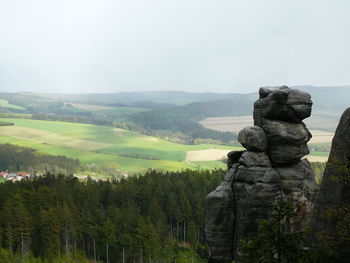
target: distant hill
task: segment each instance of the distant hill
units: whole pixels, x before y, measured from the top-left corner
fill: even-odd
[[[251,115],[253,110],[253,103],[258,97],[258,92],[246,94],[230,93],[199,93],[179,91],[148,91],[146,92],[124,92],[105,94],[64,94],[32,93],[28,92],[22,93],[0,93],[0,98],[5,103],[2,105],[12,105],[12,109],[8,107],[5,109],[19,112],[13,107],[21,107],[26,110],[26,113],[47,113],[73,115],[95,116],[96,112],[86,111],[72,107],[66,107],[71,103],[112,107],[134,107],[145,112],[127,114],[127,118],[147,129],[186,130],[186,127],[179,126],[190,126],[188,130],[200,128],[194,125],[193,121],[198,121],[210,117],[225,117]],[[334,130],[341,114],[346,108],[350,106],[350,86],[332,87],[318,87],[305,85],[293,87],[310,93],[314,102],[313,109],[313,115],[317,128],[321,128],[326,124],[325,130]],[[108,118],[113,120],[120,115],[99,111],[99,117],[103,114]],[[187,121],[192,122],[191,126]],[[150,111],[144,111],[145,108]]]
[[[223,101],[229,100],[241,103],[248,103],[252,104],[258,96],[258,87],[257,92],[248,94],[232,93],[199,93],[180,91],[156,91],[134,92],[103,93],[97,94],[62,94],[40,93],[25,92],[19,93],[0,93],[0,97],[9,99],[18,103],[16,105],[22,104],[25,97],[32,101],[42,100],[47,101],[57,101],[69,103],[79,103],[100,105],[113,106],[124,106],[154,109],[167,108],[177,106],[184,106],[196,102]],[[318,111],[342,111],[350,105],[350,86],[341,86],[319,87],[305,85],[293,87],[308,92],[312,95],[314,103],[314,109]],[[232,110],[228,108],[227,111]]]
[[[61,101],[69,103],[78,103],[102,105],[127,106],[147,108],[163,108],[173,106],[180,106],[195,102],[220,100],[227,99],[233,99],[237,97],[244,97],[248,94],[226,93],[199,93],[180,91],[146,91],[144,92],[128,92],[108,93],[86,94],[66,94],[44,93],[23,92],[21,93],[0,93],[0,96],[11,97],[17,96],[21,97],[40,98],[47,100],[52,100]]]
[[[122,174],[125,173],[130,174],[138,172],[142,172],[148,169],[161,169],[172,170],[225,167],[225,164],[220,161],[221,157],[226,155],[231,149],[241,149],[229,146],[211,144],[193,145],[186,145],[172,142],[159,138],[151,136],[146,136],[137,132],[105,126],[53,121],[49,121],[26,119],[0,119],[0,121],[11,121],[15,126],[3,126],[0,130],[0,144],[8,143],[24,147],[29,147],[37,150],[43,153],[57,155],[79,160],[82,166],[83,170],[76,172],[81,175],[94,173],[101,175],[106,175],[114,173]],[[6,168],[2,163],[12,163],[16,160],[6,160],[12,156],[0,155],[3,160],[0,163],[0,168]],[[191,154],[197,154],[201,159],[195,159],[191,158]],[[24,165],[28,163],[19,159],[19,165]],[[213,156],[211,151],[220,153]],[[62,162],[68,163],[64,159]]]
[[[148,92],[128,92],[109,94],[54,94],[32,93],[0,93],[0,112],[4,117],[23,118],[35,118],[35,116],[47,116],[37,119],[97,124],[96,129],[112,129],[112,127],[134,127],[130,130],[174,140],[178,142],[192,144],[235,144],[237,129],[232,128],[232,119],[228,118],[225,124],[226,117],[252,116],[254,102],[258,97],[258,92],[248,94],[226,93],[192,93],[177,91],[152,91]],[[329,133],[318,132],[324,141],[317,143],[312,150],[321,156],[326,156],[330,144],[328,139],[335,130],[341,114],[350,104],[350,86],[336,87],[326,87],[298,86],[297,88],[311,93],[314,104],[312,116],[305,121],[309,128]],[[121,153],[117,152],[116,162],[125,163],[130,159],[136,159],[144,167],[184,167],[192,166],[185,162],[185,155],[187,149],[182,151],[176,150],[182,156],[171,159],[163,159],[170,154],[164,154],[163,149],[169,148],[166,141],[156,152],[153,148],[154,141],[140,143],[138,135],[131,140],[133,144],[123,148]],[[115,153],[105,149],[94,152],[89,152],[88,157],[93,156],[94,162],[98,159],[110,159]],[[211,120],[217,127],[205,125],[200,121],[207,118],[220,118],[220,123],[216,120]],[[152,143],[151,151],[145,152],[137,147],[145,143]],[[237,119],[234,124],[245,125],[246,119]],[[108,144],[116,138],[102,137]],[[11,131],[19,132],[21,136],[28,131],[23,132],[17,128]],[[129,165],[119,166],[123,170],[129,170]],[[40,147],[48,148],[51,144],[40,144]],[[61,129],[65,131],[70,127],[66,124]],[[64,154],[68,155],[71,150],[64,149]],[[62,142],[68,141],[64,137],[60,137]],[[92,145],[84,142],[80,146]],[[77,157],[75,151],[70,157]],[[43,122],[36,122],[38,127]],[[222,129],[223,125],[228,128]]]
[[[235,94],[214,94],[211,101],[203,101],[195,102],[185,105],[171,107],[159,110],[138,113],[132,116],[134,121],[144,127],[150,129],[171,129],[180,130],[186,132],[186,128],[189,127],[188,121],[197,121],[211,117],[251,116],[252,114],[254,101],[258,98],[258,93],[242,94]],[[305,121],[314,128],[331,131],[335,130],[337,124],[341,114],[347,107],[350,107],[350,86],[338,87],[325,87],[303,86],[297,86],[296,88],[310,93],[314,102],[313,109],[313,113],[311,118]],[[223,99],[215,99],[219,97],[223,97]],[[181,127],[184,125],[187,127]]]
[[[342,112],[347,108],[350,107],[350,86],[330,87],[326,87],[304,86],[297,86],[293,88],[296,88],[305,91],[311,94],[314,105],[314,110],[319,111]]]

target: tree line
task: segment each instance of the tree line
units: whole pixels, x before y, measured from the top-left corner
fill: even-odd
[[[32,119],[43,120],[62,121],[100,125],[115,127],[118,126],[123,126],[127,129],[143,133],[142,134],[160,136],[166,131],[178,142],[186,144],[193,144],[196,139],[209,139],[219,141],[220,144],[231,144],[235,142],[236,138],[236,134],[232,132],[224,132],[208,129],[201,125],[198,121],[207,117],[228,116],[235,116],[244,115],[250,112],[251,103],[245,99],[238,97],[228,100],[228,99],[213,101],[196,102],[181,106],[177,106],[161,103],[158,108],[155,102],[135,102],[133,106],[149,108],[152,110],[139,113],[129,114],[122,116],[116,116],[111,112],[98,113],[76,108],[72,104],[63,102],[58,99],[48,98],[37,96],[27,96],[24,94],[14,94],[4,96],[11,104],[23,106],[26,110],[10,110],[15,112],[32,114]],[[120,105],[117,103],[110,103],[107,105]]]
[[[41,153],[34,149],[25,147],[22,147],[10,144],[0,144],[0,170],[4,171],[8,170],[10,172],[19,172],[23,171],[31,173],[39,172],[43,173],[50,172],[57,174],[62,173],[68,174],[72,174],[79,170],[81,167],[80,161],[78,159],[74,159],[68,158],[64,156],[57,156]]]
[[[225,132],[208,129],[201,125],[198,121],[207,117],[238,116],[249,111],[250,104],[246,104],[229,100],[218,100],[220,101],[197,102],[182,106],[172,107],[164,109],[150,111],[137,113],[130,116],[131,120],[144,128],[150,130],[168,130],[173,132],[180,132],[184,134],[189,138],[188,142],[192,143],[197,139],[211,139],[220,141],[227,144],[233,143],[236,139],[236,134],[232,132]]]
[[[80,182],[76,177],[62,175],[56,176],[50,174],[31,180],[25,180],[16,183],[8,182],[0,184],[0,243],[1,247],[12,253],[19,254],[25,258],[31,255],[48,261],[59,257],[68,259],[78,257],[104,262],[180,262],[179,254],[181,249],[187,248],[205,258],[208,252],[205,244],[203,232],[204,213],[203,208],[203,201],[208,192],[212,191],[222,179],[224,170],[207,170],[193,171],[187,170],[180,172],[165,172],[149,171],[143,176],[137,176],[117,181],[106,182],[90,180]]]

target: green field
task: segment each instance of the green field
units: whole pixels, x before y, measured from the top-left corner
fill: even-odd
[[[74,103],[73,106],[77,108],[98,115],[96,116],[101,116],[105,115],[106,116],[112,117],[115,119],[122,119],[133,114],[141,112],[148,111],[147,109],[132,107],[112,107],[102,106],[87,104],[80,104]]]
[[[105,113],[108,114],[112,116],[121,116],[128,115],[141,112],[148,111],[147,109],[131,107],[113,107],[113,108],[101,110],[97,112],[101,113]]]
[[[209,149],[220,149],[228,151],[241,148],[225,146],[205,144],[201,145],[185,145],[173,143],[159,138],[144,135],[131,131],[109,127],[84,124],[24,119],[12,119],[8,118],[4,119],[0,119],[0,121],[6,121],[13,122],[16,126],[8,127],[0,127],[0,143],[10,143],[26,147],[30,147],[38,150],[42,152],[57,155],[64,155],[71,158],[77,158],[84,164],[108,165],[112,164],[122,171],[137,172],[151,168],[155,169],[178,170],[188,168],[194,169],[201,168],[213,168],[225,167],[221,161],[197,161],[193,162],[186,160],[187,151],[197,151]]]
[[[25,108],[23,108],[23,107],[11,104],[10,105],[8,101],[4,99],[0,99],[0,106],[6,108],[16,109],[19,110],[25,110]]]
[[[95,110],[97,111],[89,111],[94,114],[96,114],[94,115],[104,118],[102,117],[107,116],[116,120],[121,121],[127,122],[129,121],[128,117],[133,114],[141,112],[148,111],[147,109],[138,108],[130,107],[113,107],[109,109]]]
[[[226,166],[220,159],[224,157],[228,151],[235,150],[242,150],[240,147],[207,144],[195,145],[186,145],[173,143],[156,137],[148,136],[132,131],[103,126],[63,122],[34,120],[28,119],[0,118],[0,121],[5,121],[12,122],[16,125],[10,126],[0,127],[0,143],[11,143],[21,146],[33,148],[45,153],[56,155],[64,155],[68,157],[80,160],[83,165],[90,165],[94,164],[104,167],[114,167],[122,171],[129,172],[138,172],[150,169],[179,170],[188,168],[193,169],[203,169],[222,168]],[[314,152],[308,157],[310,161],[326,161],[328,153],[322,152]]]

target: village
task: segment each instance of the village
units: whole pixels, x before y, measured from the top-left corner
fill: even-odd
[[[36,173],[35,175],[31,175],[31,174],[25,172],[21,172],[13,173],[5,171],[1,171],[3,172],[0,172],[0,178],[2,178],[6,180],[7,181],[11,181],[15,182],[20,181],[24,179],[30,179],[40,176]]]
[[[15,173],[13,172],[1,171],[0,174],[0,182],[8,181],[17,182],[26,179],[31,179],[36,178],[42,175],[43,174],[37,173],[32,174],[25,172],[19,172]],[[109,178],[103,177],[99,177],[87,175],[81,175],[73,174],[73,176],[83,181],[87,180],[89,178],[95,181],[107,181],[111,179]]]

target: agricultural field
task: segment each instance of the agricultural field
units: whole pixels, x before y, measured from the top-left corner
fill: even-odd
[[[0,106],[6,108],[14,109],[19,110],[25,110],[25,108],[23,108],[23,107],[11,104],[10,105],[8,101],[4,99],[0,99]]]
[[[326,148],[330,148],[330,147],[334,134],[333,130],[335,130],[338,120],[336,116],[323,116],[319,114],[316,114],[305,121],[311,132],[313,137],[308,144],[312,149],[314,146]],[[207,128],[220,131],[229,131],[233,132],[237,134],[244,127],[253,125],[253,116],[240,116],[236,117],[223,117],[207,118],[199,122]],[[310,155],[306,157],[309,161],[316,162],[323,162],[327,161],[329,153],[328,151],[321,152],[319,151],[311,151]]]
[[[222,155],[232,150],[237,150],[242,148],[217,145],[204,144],[200,145],[185,145],[173,143],[159,138],[144,135],[131,131],[109,127],[84,124],[24,119],[18,119],[2,118],[0,121],[6,121],[13,122],[15,126],[0,127],[0,143],[11,143],[21,146],[34,148],[42,152],[57,155],[64,155],[71,158],[78,159],[85,165],[91,165],[96,164],[102,166],[108,166],[112,165],[121,171],[130,172],[137,172],[150,168],[172,170],[224,167],[226,165],[221,161]],[[196,151],[203,157],[194,159],[189,157]],[[216,156],[211,153],[220,149],[220,155]],[[212,149],[207,155],[200,151]]]
[[[229,131],[237,133],[244,127],[253,125],[253,117],[249,115],[250,116],[225,117],[213,117],[204,119],[198,122],[207,128],[220,131]],[[312,135],[317,136],[333,135],[334,132],[339,121],[339,117],[331,116],[323,116],[315,114],[316,115],[312,116],[304,121],[307,126],[310,130],[316,131],[316,134]]]
[[[96,165],[106,167],[113,167],[121,171],[128,173],[140,172],[151,168],[169,170],[222,168],[226,166],[222,161],[230,150],[242,150],[240,147],[207,144],[193,145],[186,145],[174,143],[155,137],[145,135],[132,131],[104,126],[62,122],[34,120],[30,119],[0,118],[0,121],[6,121],[14,123],[14,126],[8,126],[0,127],[0,143],[11,143],[21,146],[33,148],[45,153],[56,155],[64,155],[70,158],[79,159],[83,165],[90,166]],[[316,131],[314,139],[315,145],[320,146],[328,143],[332,136],[332,133],[320,131]],[[311,153],[307,158],[311,161],[326,161],[329,152],[316,151]]]
[[[228,157],[226,157],[228,152],[226,151],[228,150],[220,149],[207,149],[203,150],[200,150],[188,151],[186,156],[186,160],[189,161],[206,161],[219,160],[223,160]]]
[[[124,119],[124,118],[133,114],[141,112],[148,111],[147,109],[131,107],[113,107],[113,108],[94,111],[97,115],[101,115],[101,114],[112,117],[115,119]]]
[[[72,105],[76,108],[77,108],[89,111],[97,111],[101,110],[114,109],[111,107],[97,105],[87,104],[73,103],[70,105]]]
[[[213,117],[204,119],[199,122],[201,124],[206,128],[221,131],[227,131],[237,133],[242,129],[247,126],[249,126],[253,125],[253,117],[251,116],[238,116],[236,117]]]
[[[98,116],[99,116],[103,115],[112,117],[116,119],[123,119],[128,116],[132,114],[141,112],[146,111],[147,111],[147,109],[132,107],[113,107],[96,105],[88,104],[83,104],[73,103],[72,106],[81,110],[87,111],[97,115]]]
[[[310,130],[311,134],[312,132],[312,137],[309,143],[312,144],[321,144],[326,143],[330,144],[331,143],[334,136],[334,134],[333,132],[329,132],[320,130]]]

